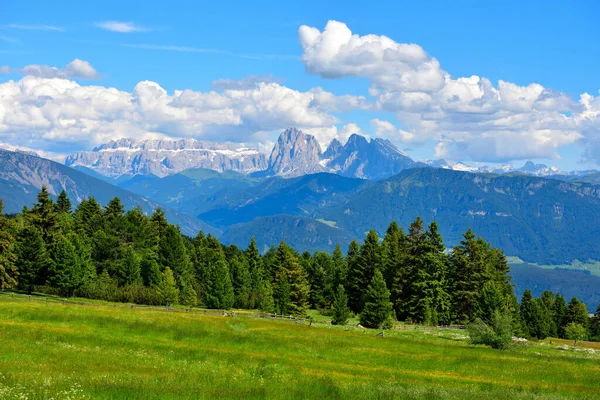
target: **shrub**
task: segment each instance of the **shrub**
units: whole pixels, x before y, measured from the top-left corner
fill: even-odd
[[[471,344],[481,344],[489,346],[495,349],[506,349],[512,344],[512,322],[511,315],[507,312],[503,312],[495,311],[489,325],[479,318],[467,326]]]

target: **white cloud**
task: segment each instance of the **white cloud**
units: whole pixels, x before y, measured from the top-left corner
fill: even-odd
[[[443,86],[445,72],[440,69],[439,61],[431,57],[419,46],[415,44],[400,44],[384,36],[369,35],[361,36],[352,33],[344,23],[330,20],[323,31],[304,25],[299,28],[299,40],[304,52],[301,59],[305,64],[307,71],[314,74],[318,74],[326,78],[341,78],[350,76],[365,77],[369,79],[374,87],[406,91],[422,91],[426,92],[438,89]]]
[[[37,64],[28,65],[22,68],[10,68],[7,66],[0,67],[0,73],[17,73],[28,76],[33,76],[41,78],[53,78],[70,79],[74,78],[89,79],[98,79],[100,76],[94,68],[86,61],[78,59],[75,59],[64,68],[51,67],[46,65],[35,65]]]
[[[283,82],[283,79],[274,77],[273,75],[250,75],[239,80],[227,79],[220,79],[216,80],[211,83],[211,88],[219,90],[240,90],[251,89],[255,87],[260,83],[264,83],[275,82],[279,83]]]
[[[141,32],[149,30],[148,29],[140,26],[132,22],[112,21],[104,21],[95,23],[96,26],[102,29],[109,31],[122,33],[126,33]]]
[[[416,44],[398,43],[385,36],[353,34],[345,24],[330,20],[323,31],[307,26],[299,27],[299,40],[303,50],[302,60],[308,72],[325,78],[362,77],[370,82],[369,94],[375,102],[372,106],[365,100],[356,107],[393,113],[405,129],[400,129],[388,121],[373,118],[371,125],[376,135],[398,142],[417,144],[432,140],[438,143],[436,150],[439,156],[470,159],[478,161],[500,161],[529,158],[556,158],[561,147],[582,141],[593,148],[591,136],[598,136],[598,150],[600,150],[599,116],[597,112],[599,101],[589,96],[577,102],[569,96],[534,83],[524,86],[500,80],[496,86],[487,78],[476,76],[454,78],[440,67],[440,63]],[[586,156],[600,161],[599,152],[588,150]]]
[[[65,31],[63,27],[48,25],[35,25],[13,24],[7,24],[9,25],[5,25],[5,27],[11,29],[28,30],[49,31],[53,31],[60,32]]]
[[[8,36],[2,35],[0,35],[0,40],[1,40],[8,43],[15,44],[20,44],[21,42],[19,39]]]
[[[270,132],[282,130],[289,126],[297,126],[317,134],[319,139],[325,141],[331,140],[337,133],[335,125],[339,121],[322,107],[312,91],[302,92],[291,89],[274,82],[259,82],[252,88],[220,91],[200,92],[189,90],[179,90],[169,93],[155,82],[145,81],[139,82],[131,93],[101,86],[83,85],[68,79],[27,76],[18,81],[11,81],[0,84],[0,141],[51,151],[64,151],[65,146],[74,149],[86,149],[98,144],[123,137],[145,138],[156,137],[189,137],[243,143],[259,141],[256,132]],[[327,93],[319,91],[320,96],[326,96],[335,102]]]

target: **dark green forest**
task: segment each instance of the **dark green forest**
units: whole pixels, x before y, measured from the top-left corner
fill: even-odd
[[[94,198],[84,200],[74,208],[64,190],[54,202],[44,187],[32,208],[25,207],[20,214],[5,216],[0,206],[0,288],[5,289],[151,305],[179,304],[189,307],[257,309],[267,312],[305,317],[310,308],[332,317],[333,324],[345,324],[354,313],[366,328],[389,328],[395,320],[428,325],[466,324],[478,320],[491,324],[499,314],[511,321],[512,334],[530,338],[567,337],[566,327],[573,324],[582,325],[589,339],[600,338],[600,304],[593,317],[589,317],[585,304],[574,298],[567,303],[562,295],[546,291],[538,298],[533,298],[530,291],[525,291],[519,304],[515,295],[505,254],[468,229],[459,245],[447,250],[436,221],[426,226],[418,216],[405,231],[393,221],[382,239],[371,229],[362,242],[352,241],[345,255],[338,244],[333,252],[299,253],[283,242],[261,254],[253,238],[246,249],[220,243],[214,236],[200,232],[193,238],[183,235],[178,227],[169,223],[160,209],[147,216],[139,207],[126,212],[118,197],[102,207]]]

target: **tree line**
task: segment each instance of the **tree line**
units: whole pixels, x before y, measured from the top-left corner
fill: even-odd
[[[345,324],[352,314],[357,314],[363,327],[387,328],[396,320],[432,325],[445,324],[465,324],[477,319],[492,324],[495,315],[502,314],[509,318],[513,334],[529,337],[565,336],[569,323],[585,327],[586,337],[600,337],[600,305],[593,318],[589,318],[584,304],[575,298],[567,305],[562,295],[546,292],[537,300],[526,290],[520,304],[515,295],[504,253],[468,230],[459,245],[448,251],[435,221],[426,226],[419,217],[405,231],[392,221],[382,239],[374,229],[368,232],[363,242],[352,241],[345,255],[338,244],[333,252],[299,253],[283,242],[261,254],[253,238],[246,249],[220,243],[214,236],[201,232],[194,238],[187,237],[167,221],[162,210],[158,209],[148,216],[139,208],[126,211],[117,197],[103,207],[93,198],[85,199],[74,208],[64,190],[54,201],[44,186],[32,208],[24,207],[21,213],[8,217],[4,216],[0,205],[0,288],[151,305],[174,304],[221,309],[237,308],[255,309],[289,315],[306,316],[310,307],[331,316],[333,324]]]

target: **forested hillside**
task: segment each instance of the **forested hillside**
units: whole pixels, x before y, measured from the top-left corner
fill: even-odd
[[[426,227],[418,216],[410,225],[406,233],[393,221],[382,240],[374,230],[368,232],[363,242],[352,241],[345,256],[338,244],[333,252],[298,253],[283,241],[262,255],[254,238],[244,251],[234,245],[224,246],[215,237],[201,232],[193,239],[182,235],[179,228],[169,223],[160,208],[148,217],[139,208],[126,211],[117,197],[103,207],[93,198],[83,201],[73,210],[66,192],[62,192],[54,203],[45,187],[39,194],[33,207],[9,219],[0,215],[0,285],[2,289],[13,289],[145,304],[180,304],[220,309],[243,308],[303,316],[312,308],[333,316],[334,323],[344,324],[351,313],[356,313],[365,327],[388,328],[394,319],[432,325],[469,322],[478,319],[491,322],[500,314],[509,317],[514,334],[540,338],[552,335],[564,335],[563,328],[571,322],[583,326],[591,337],[597,336],[599,317],[588,318],[586,306],[574,297],[567,307],[563,296],[544,291],[540,299],[533,299],[530,292],[526,290],[519,306],[510,280],[508,264],[503,253],[469,230],[464,234],[461,242],[448,254],[437,223],[433,222]]]

